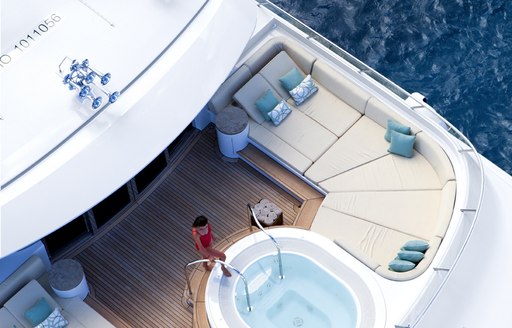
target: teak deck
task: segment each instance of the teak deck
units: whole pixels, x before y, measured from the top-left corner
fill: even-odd
[[[320,193],[308,204],[307,199],[301,209],[302,202],[297,199],[297,195],[292,196],[242,161],[224,161],[217,148],[215,130],[209,127],[195,141],[181,161],[162,175],[147,196],[142,198],[139,205],[131,209],[104,233],[88,245],[83,246],[74,257],[82,263],[92,292],[85,301],[118,327],[192,327],[192,308],[188,307],[184,295],[186,284],[183,268],[186,264],[199,258],[190,236],[192,222],[197,215],[204,214],[209,218],[220,247],[238,232],[248,228],[247,203],[254,204],[262,198],[268,198],[279,206],[284,212],[284,224],[293,225],[299,212],[307,213],[309,219],[301,218],[307,228],[320,203]]]

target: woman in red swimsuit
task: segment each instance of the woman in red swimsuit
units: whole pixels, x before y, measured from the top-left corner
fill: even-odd
[[[214,238],[213,233],[206,217],[202,216],[198,216],[195,220],[192,226],[192,237],[195,243],[196,248],[204,259],[208,259],[211,261],[218,257],[223,263],[226,259],[226,255],[221,251],[212,248]],[[222,264],[221,268],[225,276],[230,277],[231,274],[226,267]],[[207,263],[204,263],[205,268],[209,271],[213,268],[215,262],[211,262]]]

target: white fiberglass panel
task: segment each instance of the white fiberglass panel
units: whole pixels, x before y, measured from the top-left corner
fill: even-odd
[[[111,92],[124,90],[186,27],[206,2],[206,0],[166,1],[149,1],[142,4],[138,1],[63,0],[43,1],[31,0],[27,1],[1,0],[1,55],[0,63],[2,128],[0,137],[2,153],[1,160],[1,182],[3,186],[29,168],[91,119],[98,110],[93,109],[89,100],[79,101],[76,91],[70,91],[62,81],[63,73],[59,72],[59,65],[65,57],[82,61],[89,58],[91,67],[103,73],[112,73],[111,81],[104,87]],[[64,75],[68,70],[69,63],[63,66]],[[104,95],[103,106],[107,103]]]
[[[35,166],[0,191],[0,257],[8,255],[56,230],[80,215],[108,196],[133,177],[160,153],[192,122],[233,68],[253,32],[256,21],[256,7],[252,0],[210,0],[170,47],[122,93],[118,101],[110,105],[54,151]],[[115,59],[122,64],[129,65],[131,61],[126,55]],[[159,39],[159,33],[145,35],[150,39]],[[141,10],[153,7],[146,4]]]

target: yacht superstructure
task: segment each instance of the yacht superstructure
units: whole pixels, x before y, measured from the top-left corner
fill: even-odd
[[[0,257],[6,257],[52,233],[102,200],[139,172],[192,122],[198,129],[214,119],[205,104],[234,69],[241,56],[248,56],[265,40],[279,35],[279,26],[318,48],[326,58],[341,61],[369,80],[368,86],[375,94],[393,101],[411,104],[412,116],[449,152],[457,178],[457,194],[453,220],[437,257],[427,273],[409,283],[414,293],[399,294],[400,284],[375,275],[386,300],[387,327],[499,326],[511,321],[512,317],[505,309],[512,303],[511,290],[506,283],[512,268],[501,256],[511,246],[507,234],[511,229],[507,215],[509,208],[506,197],[512,189],[512,180],[510,176],[476,153],[470,142],[447,122],[442,126],[437,124],[441,119],[427,104],[410,99],[410,95],[344,52],[304,27],[296,29],[297,22],[267,2],[260,5],[252,1],[229,0],[157,1],[140,6],[137,2],[65,1],[57,0],[47,3],[1,0],[2,54],[0,59],[1,121]],[[63,82],[67,59],[90,60],[90,66],[111,74],[111,81],[104,87],[109,91],[121,91],[116,102],[93,109],[89,100],[81,100]],[[26,15],[12,15],[26,6],[32,7]],[[447,125],[454,136],[443,131]]]
[[[212,1],[157,1],[141,10],[137,3],[106,3],[90,1],[53,1],[52,5],[33,2],[2,1],[2,164],[1,168],[2,184],[1,200],[2,214],[0,253],[3,257],[49,234],[104,199],[148,164],[197,116],[217,87],[226,77],[251,35],[257,17],[246,2]],[[88,59],[91,65],[105,73],[110,72],[112,77],[107,87],[111,92],[118,90],[122,93],[117,102],[93,109],[88,101],[82,101],[62,83],[67,67],[60,67],[66,57],[81,61]],[[29,15],[20,16],[11,14],[22,11],[23,6],[34,8]],[[26,42],[30,43],[26,49],[21,49]]]

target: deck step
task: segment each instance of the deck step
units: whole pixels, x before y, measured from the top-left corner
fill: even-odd
[[[306,200],[302,205],[300,211],[292,225],[310,230],[314,218],[324,199],[323,196],[319,198],[315,198]]]
[[[323,198],[324,195],[309,185],[304,181],[289,171],[253,145],[249,144],[247,147],[238,153],[241,159],[259,171],[277,184],[282,188],[299,200],[303,202],[309,199]]]

